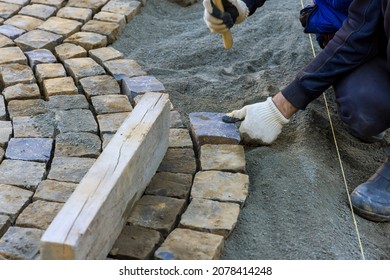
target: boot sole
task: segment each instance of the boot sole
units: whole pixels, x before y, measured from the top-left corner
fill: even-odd
[[[390,220],[390,216],[381,215],[371,212],[361,209],[357,207],[353,206],[353,208],[355,212],[356,213],[362,217],[372,221],[379,222],[389,222]]]

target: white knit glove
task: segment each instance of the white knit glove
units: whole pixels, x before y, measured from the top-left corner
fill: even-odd
[[[276,139],[281,132],[283,125],[288,123],[290,119],[286,119],[275,105],[271,97],[268,97],[266,101],[245,106],[242,109],[233,111],[227,114],[224,118],[224,122],[235,122],[241,120],[243,120],[240,126],[239,131],[243,142],[248,144],[261,145],[269,145]]]
[[[238,24],[243,22],[247,18],[249,14],[249,9],[243,1],[239,0],[224,0],[224,7],[225,11],[223,14],[212,2],[212,0],[203,0],[203,5],[205,9],[203,18],[206,24],[212,33],[223,33],[229,30],[234,24]]]

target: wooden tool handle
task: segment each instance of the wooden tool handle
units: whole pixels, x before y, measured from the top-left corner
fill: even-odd
[[[233,44],[233,40],[232,35],[230,31],[229,29],[229,31],[222,33],[222,35],[224,46],[225,49],[229,49],[231,48]],[[217,8],[223,12],[224,12],[224,8],[222,2],[222,0],[212,0],[214,4],[215,4]]]

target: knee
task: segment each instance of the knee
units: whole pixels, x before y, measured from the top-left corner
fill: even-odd
[[[360,136],[366,137],[367,136],[372,136],[378,133],[377,130],[378,123],[373,116],[366,113],[365,110],[361,110],[357,104],[355,104],[354,100],[350,100],[340,103],[338,101],[338,111],[340,118],[346,126],[349,131]]]

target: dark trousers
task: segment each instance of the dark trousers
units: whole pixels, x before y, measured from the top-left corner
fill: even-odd
[[[338,111],[341,119],[352,133],[365,137],[377,135],[390,127],[390,73],[388,69],[386,60],[381,58],[376,58],[359,67],[336,83],[334,87],[336,95],[336,102],[338,106]]]

